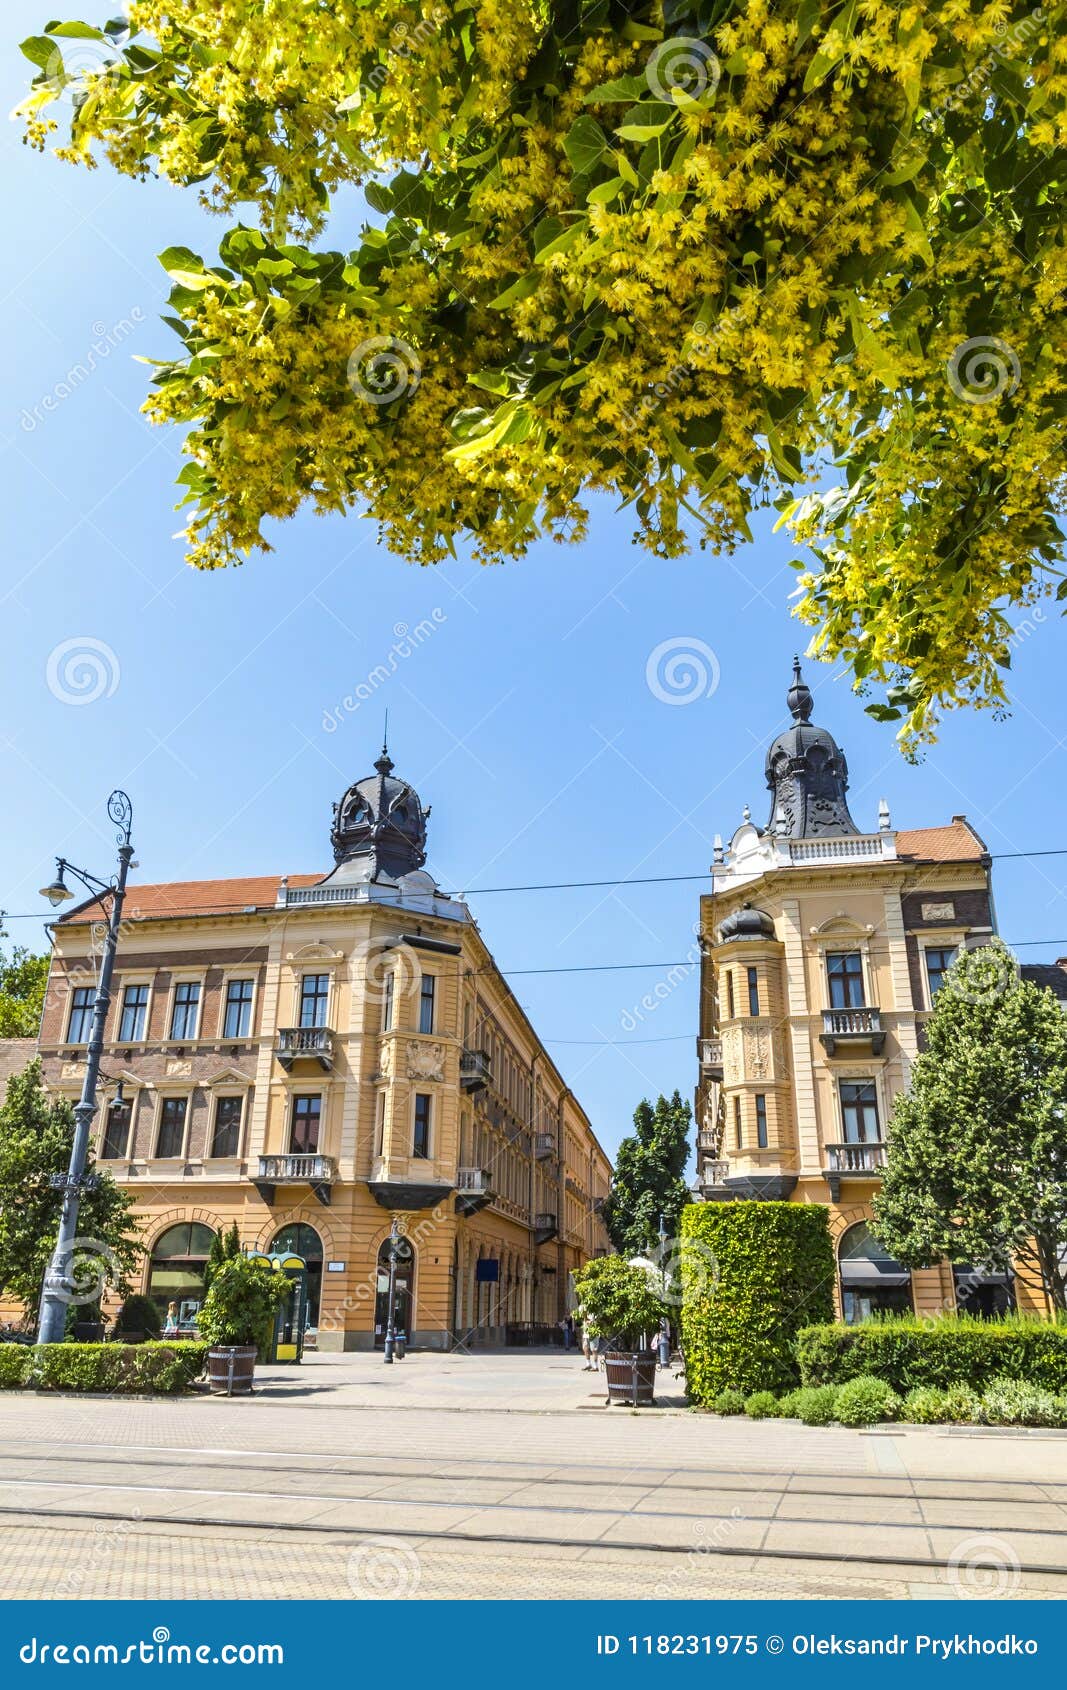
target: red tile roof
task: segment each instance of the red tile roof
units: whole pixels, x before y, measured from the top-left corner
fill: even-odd
[[[250,907],[275,906],[282,875],[128,886],[123,919],[155,919],[180,916],[241,913]],[[60,923],[83,922],[97,917],[100,913],[99,899],[82,905],[59,918]],[[324,879],[324,872],[290,876],[287,883],[292,887],[308,887]]]
[[[928,861],[950,862],[979,860],[987,854],[988,848],[963,816],[956,816],[949,825],[923,829],[900,830],[896,837],[898,856]]]

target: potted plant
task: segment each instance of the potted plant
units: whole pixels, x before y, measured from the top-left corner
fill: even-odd
[[[279,1269],[245,1256],[229,1259],[217,1267],[197,1321],[199,1331],[211,1346],[208,1353],[208,1381],[211,1389],[230,1395],[251,1393],[257,1353],[271,1327],[275,1311],[290,1293],[289,1283]]]
[[[635,1406],[653,1403],[656,1362],[654,1343],[665,1310],[647,1271],[615,1255],[592,1260],[574,1275],[574,1290],[582,1309],[585,1326],[603,1349],[609,1402],[628,1402]]]

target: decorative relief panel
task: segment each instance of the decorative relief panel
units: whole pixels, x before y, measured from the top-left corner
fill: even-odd
[[[727,1086],[739,1083],[744,1077],[742,1029],[735,1025],[722,1030],[723,1076],[724,1082]]]
[[[951,902],[923,902],[921,906],[921,913],[923,921],[944,921],[951,922],[955,920],[955,905]]]
[[[190,1060],[174,1058],[167,1058],[165,1068],[166,1077],[174,1079],[179,1078],[190,1078],[192,1074],[192,1064]]]
[[[421,1041],[409,1040],[407,1046],[407,1075],[410,1080],[444,1081],[445,1046],[440,1043],[425,1043]]]
[[[61,1065],[60,1076],[60,1080],[71,1080],[81,1078],[83,1070],[82,1064],[74,1062],[66,1062]]]

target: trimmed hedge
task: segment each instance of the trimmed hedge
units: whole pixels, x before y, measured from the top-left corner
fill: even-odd
[[[799,1330],[832,1318],[835,1263],[825,1206],[776,1202],[741,1201],[734,1203],[690,1205],[681,1212],[682,1325],[688,1393],[696,1402],[709,1406],[724,1389],[737,1389],[746,1397],[758,1391],[782,1392],[799,1383],[794,1343]]]
[[[38,1389],[71,1392],[174,1394],[184,1391],[203,1370],[209,1345],[204,1342],[151,1342],[140,1345],[62,1343],[31,1348],[19,1345],[0,1345],[0,1388],[34,1387]]]
[[[0,1346],[0,1389],[19,1388],[28,1382],[33,1354],[32,1347],[18,1343],[5,1343]]]
[[[854,1326],[836,1324],[809,1327],[798,1334],[797,1355],[804,1385],[841,1385],[860,1375],[879,1377],[904,1396],[919,1387],[929,1386],[946,1389],[963,1383],[979,1393],[996,1378],[1012,1377],[1057,1394],[1067,1393],[1067,1327],[1021,1317],[985,1322],[973,1316],[944,1316],[928,1322],[912,1317],[868,1321]]]

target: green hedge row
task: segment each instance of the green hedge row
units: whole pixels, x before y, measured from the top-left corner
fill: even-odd
[[[745,1393],[786,1390],[799,1383],[795,1347],[799,1330],[832,1318],[835,1263],[825,1206],[747,1200],[735,1203],[689,1205],[681,1218],[682,1327],[688,1392],[696,1402],[707,1405],[727,1386]]]
[[[918,1387],[948,1388],[961,1383],[980,1392],[995,1379],[1010,1377],[1055,1394],[1067,1394],[1067,1327],[1019,1317],[990,1322],[967,1316],[944,1316],[927,1322],[915,1317],[874,1320],[853,1326],[834,1324],[812,1326],[800,1332],[797,1342],[797,1357],[804,1386],[841,1385],[858,1376],[876,1376],[904,1395]]]
[[[31,1388],[71,1392],[174,1394],[186,1389],[204,1370],[208,1344],[183,1341],[179,1342],[151,1342],[140,1345],[63,1343],[33,1347],[16,1344],[0,1344],[0,1389]]]

